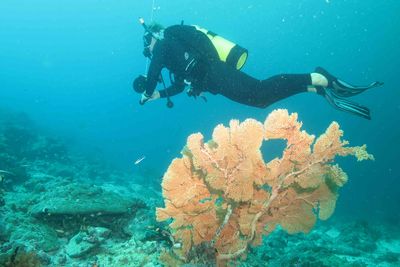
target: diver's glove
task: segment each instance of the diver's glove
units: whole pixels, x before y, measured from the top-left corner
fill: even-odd
[[[158,99],[160,98],[160,92],[156,90],[155,90],[151,96],[147,95],[146,92],[142,93],[140,101],[139,100],[140,105],[144,105],[146,102]]]

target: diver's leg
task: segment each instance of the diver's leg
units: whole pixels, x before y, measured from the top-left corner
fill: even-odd
[[[351,96],[360,93],[370,88],[382,85],[383,83],[376,82],[366,87],[355,87],[343,82],[326,72],[322,72],[321,68],[317,68],[315,72],[310,74],[285,74],[277,75],[262,81],[256,79],[242,72],[229,68],[224,64],[216,64],[208,76],[207,88],[213,93],[221,94],[234,101],[244,104],[257,107],[264,108],[278,101],[296,94],[304,92],[315,92],[325,97],[331,105],[340,110],[348,112],[365,118],[370,119],[370,113],[369,109],[346,99],[340,95]],[[347,90],[343,90],[343,85],[347,85]],[[341,85],[341,90],[337,89],[337,85]]]
[[[259,80],[252,77],[243,72],[234,69],[223,63],[216,63],[212,65],[206,76],[206,86],[208,91],[215,94],[220,94],[236,102],[251,106],[263,108],[280,100],[299,93],[306,92],[312,81],[310,74],[287,74],[277,75],[265,80]]]
[[[257,96],[262,107],[265,107],[283,99],[294,95],[300,93],[307,92],[312,84],[312,82],[310,74],[279,74],[281,75],[276,75],[264,80],[260,81],[257,90]]]

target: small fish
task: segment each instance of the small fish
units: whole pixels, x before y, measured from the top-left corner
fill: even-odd
[[[140,158],[135,161],[134,164],[136,165],[142,162],[146,157],[144,156]]]

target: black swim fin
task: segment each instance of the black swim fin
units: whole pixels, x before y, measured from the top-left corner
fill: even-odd
[[[343,97],[350,97],[361,93],[365,91],[366,90],[376,87],[382,86],[384,82],[377,82],[379,81],[374,82],[367,86],[355,86],[347,83],[337,78],[321,67],[316,67],[315,72],[320,74],[327,78],[328,82],[328,88],[332,90],[332,91],[336,96]]]
[[[371,117],[369,108],[362,106],[357,103],[348,100],[335,94],[330,88],[324,88],[320,87],[322,88],[318,88],[319,93],[324,96],[331,105],[337,109],[343,111],[351,113],[355,115],[357,115],[366,119],[371,120]]]

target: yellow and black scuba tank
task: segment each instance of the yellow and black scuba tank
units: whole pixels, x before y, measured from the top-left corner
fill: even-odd
[[[219,56],[220,60],[235,68],[239,70],[243,67],[247,59],[248,55],[248,50],[220,36],[213,32],[195,25],[193,25],[197,30],[204,33],[210,40],[217,51]]]

